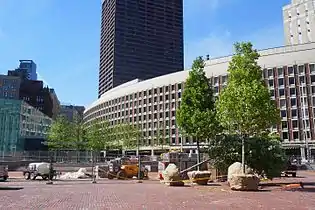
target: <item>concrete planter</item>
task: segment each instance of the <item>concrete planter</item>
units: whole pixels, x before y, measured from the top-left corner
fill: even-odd
[[[210,180],[211,174],[211,172],[207,171],[190,171],[187,173],[189,178],[192,183],[195,183],[199,185],[207,185],[209,180]]]
[[[235,174],[231,176],[229,182],[230,187],[232,190],[243,191],[257,191],[258,189],[259,184],[260,180],[256,175],[248,174]]]

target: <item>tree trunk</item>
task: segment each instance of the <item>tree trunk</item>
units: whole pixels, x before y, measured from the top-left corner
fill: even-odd
[[[92,183],[96,183],[96,177],[94,172],[95,162],[95,151],[92,151]]]
[[[242,171],[245,175],[245,136],[243,135],[241,135],[242,143]]]
[[[199,140],[197,140],[197,164],[199,164],[201,161],[200,153],[200,149]],[[200,165],[197,166],[197,170],[200,171]]]
[[[140,145],[139,138],[137,138],[137,146],[138,160],[138,180],[142,179],[141,178],[141,162],[140,149]]]

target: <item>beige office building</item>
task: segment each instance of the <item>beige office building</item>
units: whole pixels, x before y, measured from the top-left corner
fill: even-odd
[[[311,42],[315,42],[315,0],[292,0],[291,4],[287,5],[283,7],[283,19],[284,23],[285,43],[287,45],[293,45],[307,43]]]

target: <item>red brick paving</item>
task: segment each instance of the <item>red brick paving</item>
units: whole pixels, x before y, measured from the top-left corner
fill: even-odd
[[[107,180],[99,180],[97,184],[91,184],[91,181],[86,180],[82,181],[57,181],[52,185],[46,185],[44,181],[26,181],[15,179],[11,180],[13,181],[0,183],[0,187],[24,187],[20,190],[0,190],[0,209],[10,210],[48,209],[89,209],[93,210],[104,209],[244,209],[286,209],[315,209],[315,186],[309,186],[303,191],[282,191],[280,187],[269,187],[263,188],[267,191],[257,192],[238,192],[230,191],[226,185],[221,186],[214,183],[208,186],[178,187],[168,187],[156,181],[148,181],[138,184],[133,181]],[[308,178],[286,179],[282,179],[283,182],[292,181],[302,181],[306,182],[315,181],[315,174],[311,175],[308,174]]]

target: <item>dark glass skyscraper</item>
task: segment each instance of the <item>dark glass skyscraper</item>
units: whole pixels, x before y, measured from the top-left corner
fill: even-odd
[[[101,37],[100,50],[99,97],[105,92],[116,86],[137,78],[142,79],[147,79],[181,70],[183,70],[184,65],[183,54],[183,0],[102,0],[102,7]]]

